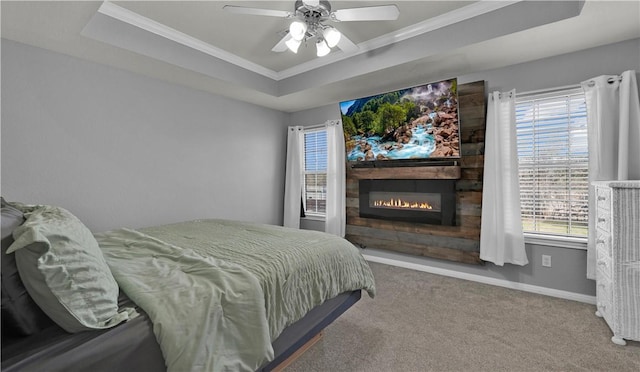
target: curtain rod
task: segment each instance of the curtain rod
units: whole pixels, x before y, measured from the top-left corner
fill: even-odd
[[[623,78],[621,77],[623,76],[619,75],[617,76],[612,76],[607,79],[607,83],[610,84],[612,84],[616,82],[621,82]],[[595,86],[595,80],[589,80],[588,82],[588,86],[591,87]]]
[[[581,84],[574,84],[570,85],[562,86],[559,87],[542,89],[523,92],[519,93],[517,91],[517,96],[521,96],[520,97],[529,95],[536,94],[552,93],[558,91],[581,88]],[[611,84],[617,81],[618,82],[622,81],[622,75],[613,76],[606,80],[610,84]],[[591,86],[596,83],[593,80],[589,81],[589,85]]]
[[[324,124],[320,124],[311,126],[304,126],[305,131],[306,130],[309,129],[318,129],[326,127],[326,124],[322,123]]]
[[[318,124],[320,125],[306,126],[289,126],[289,129],[298,128],[300,128],[300,130],[311,130],[320,129],[326,127],[326,125],[324,124]]]
[[[324,123],[310,126],[304,126],[302,127],[306,130],[309,130],[325,128],[329,125],[334,124],[336,124],[340,121],[338,120],[328,120]]]
[[[521,93],[516,91],[516,96],[520,97],[537,94],[550,93],[566,90],[572,89],[576,89],[581,88],[581,84],[572,84],[574,85],[569,85],[551,88],[548,88],[522,92]]]

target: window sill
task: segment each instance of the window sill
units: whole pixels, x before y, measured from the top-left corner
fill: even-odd
[[[305,217],[301,217],[301,220],[305,220],[320,221],[324,222],[325,220],[325,216],[319,215],[306,215]]]
[[[560,236],[539,234],[531,233],[524,233],[524,237],[525,243],[530,244],[549,246],[563,248],[586,250],[587,248],[587,238],[575,237]]]

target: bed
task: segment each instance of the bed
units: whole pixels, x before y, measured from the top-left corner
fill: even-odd
[[[376,294],[374,278],[366,262],[355,247],[343,239],[323,233],[245,222],[214,219],[198,220],[134,230],[119,229],[93,235],[70,211],[54,206],[32,206],[2,201],[2,371],[131,370],[154,371],[268,371],[277,367],[361,298],[362,289],[372,297]]]

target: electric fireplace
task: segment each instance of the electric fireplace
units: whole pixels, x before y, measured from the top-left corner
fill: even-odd
[[[360,217],[392,220],[425,223],[439,225],[456,226],[456,211],[455,180],[394,180],[379,179],[371,180],[359,180],[359,209]]]

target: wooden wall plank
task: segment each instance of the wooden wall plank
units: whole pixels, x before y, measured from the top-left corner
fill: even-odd
[[[371,168],[351,168],[347,172],[349,178],[356,179],[460,179],[461,171],[459,166],[437,166],[429,167],[419,166],[417,167],[393,167]]]
[[[466,180],[478,181],[482,181],[483,179],[483,169],[475,168],[462,168],[461,171],[461,179]]]
[[[484,155],[484,143],[462,143],[461,148],[461,154],[464,158],[464,156],[479,155]]]
[[[351,226],[359,226],[380,229],[391,233],[400,232],[408,232],[426,235],[430,235],[446,237],[456,237],[479,240],[480,232],[480,216],[459,216],[461,224],[457,226],[447,226],[422,224],[400,221],[393,221],[378,219],[363,218],[359,216],[358,210],[353,208],[347,208],[347,229]]]
[[[470,155],[466,156],[463,156],[460,161],[461,163],[461,167],[464,168],[484,168],[484,155]]]
[[[458,85],[458,93],[459,97],[471,95],[481,93],[484,97],[485,88],[485,84],[483,80],[474,82]]]
[[[458,180],[456,183],[456,190],[471,190],[482,191],[483,187],[483,183],[482,180]]]
[[[479,258],[479,252],[469,252],[445,247],[433,246],[421,244],[413,244],[405,242],[401,242],[377,239],[373,239],[369,237],[363,236],[347,235],[347,239],[363,249],[366,255],[366,247],[374,247],[377,249],[381,249],[399,252],[416,256],[421,256],[441,259],[471,264],[481,264],[482,262]]]
[[[441,236],[433,234],[423,234],[411,232],[395,231],[384,230],[379,228],[375,228],[351,225],[346,227],[346,235],[354,235],[365,236],[378,239],[400,241],[413,244],[419,244],[444,247],[466,251],[478,251],[479,245],[479,241],[459,237],[445,236]]]

